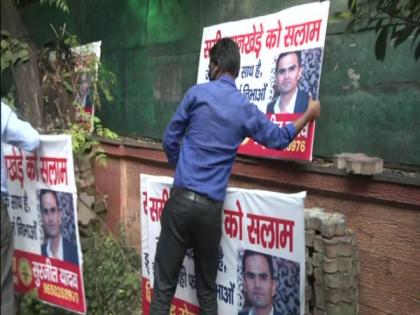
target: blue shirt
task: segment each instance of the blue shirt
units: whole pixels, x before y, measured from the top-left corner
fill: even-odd
[[[285,127],[281,128],[273,123],[236,88],[235,81],[227,75],[223,75],[217,80],[194,86],[188,90],[165,131],[163,141],[163,147],[166,153],[169,164],[176,167],[174,182],[174,187],[182,187],[206,195],[214,200],[224,201],[227,185],[238,148],[245,138],[249,137],[269,148],[283,149],[292,141],[296,133],[296,129],[293,124],[289,124]]]

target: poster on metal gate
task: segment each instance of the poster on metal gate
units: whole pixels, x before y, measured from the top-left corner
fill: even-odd
[[[296,6],[268,15],[209,26],[203,29],[198,72],[197,83],[203,83],[208,81],[209,52],[215,43],[223,37],[230,37],[238,44],[241,55],[241,66],[236,83],[237,88],[271,120],[278,125],[282,126],[298,118],[306,110],[309,99],[318,99],[321,70],[328,17],[329,1],[322,1]],[[315,121],[307,124],[291,144],[282,151],[269,149],[247,138],[241,143],[238,153],[247,155],[288,159],[311,160],[312,156],[315,127]]]
[[[222,240],[219,248],[217,286],[218,314],[252,314],[253,308],[265,307],[274,314],[304,314],[305,303],[304,292],[305,268],[304,217],[303,212],[305,192],[294,194],[284,194],[267,191],[229,188],[222,210]],[[149,314],[149,310],[154,282],[153,271],[154,258],[160,231],[160,218],[170,194],[173,178],[140,174],[142,261],[142,291],[143,311],[145,315]],[[178,284],[171,308],[171,314],[178,315],[184,314],[199,315],[199,309],[196,294],[196,280],[194,270],[194,251],[189,249],[184,259],[178,280]]]
[[[21,293],[32,293],[40,300],[61,308],[79,313],[86,313],[82,267],[82,259],[77,220],[77,197],[73,161],[71,137],[67,135],[42,135],[41,140],[41,146],[34,152],[26,152],[12,146],[3,143],[5,162],[8,184],[8,193],[4,196],[13,229],[15,244],[14,258],[12,266],[14,278],[15,290]]]

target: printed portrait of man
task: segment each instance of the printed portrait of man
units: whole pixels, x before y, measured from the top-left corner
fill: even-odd
[[[281,53],[276,60],[275,77],[274,97],[267,106],[266,113],[268,114],[291,113],[302,113],[306,111],[310,95],[309,93],[299,88],[299,82],[302,76],[302,60],[301,51],[294,51],[290,52]]]
[[[41,247],[41,254],[44,256],[66,261],[74,264],[78,264],[78,256],[77,247],[74,245],[63,236],[63,212],[60,206],[56,191],[44,189],[40,189],[40,204],[42,220],[45,236],[45,240]]]
[[[247,302],[242,310],[237,315],[279,315],[281,314],[274,309],[274,297],[276,293],[278,282],[274,278],[273,263],[272,256],[250,250],[245,250],[242,259],[243,282],[245,297]]]

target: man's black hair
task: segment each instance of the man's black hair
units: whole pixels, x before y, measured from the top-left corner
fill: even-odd
[[[291,52],[286,52],[279,54],[279,55],[276,62],[276,70],[278,70],[280,60],[284,57],[290,54],[296,54],[298,61],[298,65],[300,68],[302,64],[301,55],[301,51],[289,51]]]
[[[257,256],[255,255],[263,256],[266,260],[268,264],[269,268],[269,272],[271,277],[271,279],[273,279],[273,275],[274,273],[272,257],[269,255],[263,253],[250,250],[247,249],[246,251],[245,249],[242,259],[243,272],[245,275],[246,271],[245,269],[246,263],[246,258],[252,256]]]
[[[222,38],[211,48],[210,53],[210,62],[214,63],[214,64],[219,66],[222,72],[228,72],[236,78],[238,76],[240,67],[240,55],[238,45],[232,39],[228,38]]]

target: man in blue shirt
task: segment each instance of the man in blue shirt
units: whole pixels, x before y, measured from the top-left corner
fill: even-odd
[[[40,144],[40,138],[38,132],[32,128],[30,124],[17,118],[16,114],[5,104],[1,101],[1,192],[2,196],[1,201],[1,314],[15,315],[14,294],[14,287],[12,271],[13,247],[13,232],[8,213],[3,198],[3,194],[7,193],[7,179],[3,148],[3,143],[11,144],[27,151],[34,151]]]
[[[282,149],[286,147],[306,124],[319,116],[320,104],[316,101],[309,102],[308,109],[299,119],[282,128],[269,121],[263,113],[243,96],[234,84],[240,68],[240,54],[237,44],[229,38],[224,38],[215,44],[210,53],[209,76],[210,82],[193,86],[186,94],[165,131],[163,145],[170,165],[176,168],[172,192],[161,217],[161,232],[157,246],[154,267],[154,288],[150,311],[151,315],[161,314],[165,315],[169,314],[171,301],[174,295],[180,270],[187,248],[193,248],[195,268],[197,296],[201,315],[217,315],[217,301],[215,280],[217,273],[218,252],[221,235],[222,207],[226,192],[226,188],[237,151],[244,138],[249,137],[269,148]]]

